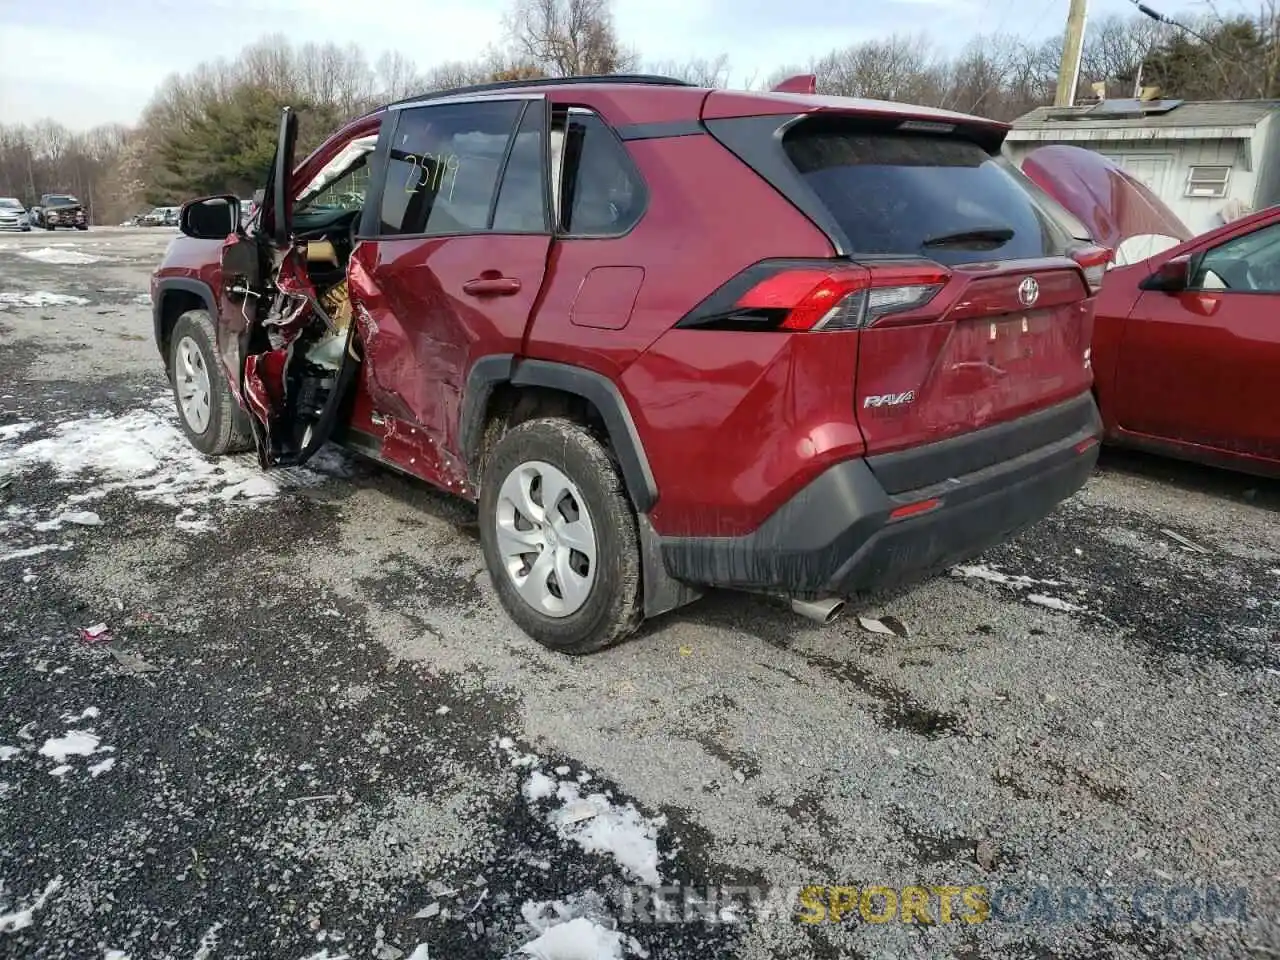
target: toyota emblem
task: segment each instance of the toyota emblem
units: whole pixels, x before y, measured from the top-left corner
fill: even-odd
[[[1035,304],[1039,296],[1039,285],[1034,277],[1027,277],[1019,284],[1017,292],[1019,300],[1023,306],[1030,308]]]

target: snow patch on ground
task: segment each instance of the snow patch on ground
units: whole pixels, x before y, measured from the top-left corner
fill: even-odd
[[[595,793],[583,796],[577,783],[562,780],[555,794],[561,805],[550,814],[549,821],[563,838],[573,841],[585,851],[609,855],[644,883],[656,886],[661,883],[658,863],[657,834],[666,823],[664,817],[646,818],[631,804],[616,807],[605,794]]]
[[[116,490],[130,490],[140,498],[179,509],[176,527],[193,533],[211,529],[210,516],[198,508],[217,503],[256,504],[278,495],[282,484],[260,470],[251,458],[206,459],[191,447],[178,426],[168,400],[115,416],[97,414],[53,424],[48,436],[21,443],[16,432],[0,439],[0,478],[47,464],[62,482],[70,482],[89,474],[99,481],[88,490],[68,497],[63,508],[99,499]],[[341,453],[325,449],[315,461],[315,469],[294,469],[280,472],[291,486],[314,485],[329,475],[342,475],[349,468]],[[70,511],[42,523],[36,529],[55,530],[63,523],[92,524],[98,515],[88,511]],[[28,554],[22,553],[0,559],[11,559]]]
[[[0,914],[0,933],[11,933],[28,928],[33,924],[35,911],[43,908],[49,897],[60,889],[63,882],[61,876],[57,876],[47,884],[44,890],[28,907],[4,914]]]
[[[661,883],[657,836],[666,823],[666,817],[645,817],[631,803],[621,806],[614,803],[608,793],[582,794],[583,779],[563,779],[556,782],[539,768],[542,760],[535,754],[520,752],[511,738],[503,737],[495,744],[510,757],[510,765],[533,768],[521,790],[532,807],[548,799],[554,799],[556,804],[545,816],[546,822],[554,828],[562,839],[573,842],[586,852],[607,855],[642,882],[655,886]]]
[[[0,745],[0,762],[7,761],[19,755],[23,752],[21,748],[4,745]]]
[[[98,526],[103,522],[97,513],[90,511],[68,511],[48,520],[39,522],[33,525],[33,529],[43,532],[60,530],[64,522],[79,526]]]
[[[19,436],[35,428],[38,424],[33,421],[24,421],[0,426],[0,442],[10,441],[15,439]]]
[[[1027,596],[1028,602],[1054,610],[1064,612],[1073,612],[1082,610],[1083,608],[1077,605],[1073,604],[1061,599],[1049,596],[1036,594],[1031,594]]]
[[[48,544],[25,548],[0,555],[0,562],[31,557],[54,551],[66,551],[72,549],[72,544]]]
[[[88,767],[88,771],[93,778],[97,778],[101,774],[108,772],[114,767],[116,760],[114,757],[108,757],[99,762]]]
[[[71,731],[62,737],[48,739],[39,751],[40,755],[48,757],[59,762],[63,762],[70,756],[89,756],[98,751],[100,746],[100,738],[94,733],[87,731]]]
[[[33,250],[22,250],[18,254],[27,259],[54,265],[85,265],[101,262],[104,258],[65,247],[60,248],[46,247]]]
[[[90,303],[87,298],[76,296],[45,291],[36,291],[25,293],[20,293],[9,291],[2,291],[0,295],[0,307],[28,307],[32,308],[62,306],[84,306]]]
[[[524,903],[521,908],[522,918],[537,936],[520,948],[519,953],[545,960],[620,960],[624,955],[624,946],[632,953],[642,958],[648,955],[635,939],[616,930],[616,923],[609,914],[602,896],[594,891],[588,891],[562,900]]]
[[[523,786],[523,793],[528,801],[534,802],[555,796],[558,785],[555,779],[539,771],[535,771],[528,779]]]
[[[1040,580],[1021,575],[1007,574],[984,564],[977,565],[964,565],[953,567],[950,572],[953,576],[963,579],[976,579],[997,584],[1011,586],[1018,589],[1039,585],[1048,586],[1062,586],[1058,581]]]
[[[619,932],[608,929],[584,917],[579,917],[549,928],[534,940],[520,948],[520,953],[542,960],[623,960],[622,936]]]

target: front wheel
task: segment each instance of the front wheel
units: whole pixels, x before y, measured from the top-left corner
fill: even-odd
[[[521,629],[547,648],[573,655],[587,654],[618,642],[634,632],[642,622],[640,550],[635,516],[622,482],[606,448],[582,425],[559,417],[526,421],[501,436],[485,466],[479,501],[481,543],[490,576],[504,608]]]
[[[173,389],[181,426],[190,443],[203,454],[216,456],[253,449],[252,437],[247,417],[236,402],[217,364],[215,354],[215,331],[208,313],[203,310],[192,310],[180,315],[170,338],[170,370]]]

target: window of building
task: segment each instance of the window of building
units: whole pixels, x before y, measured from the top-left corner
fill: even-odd
[[[1194,165],[1190,167],[1185,196],[1197,198],[1223,198],[1227,196],[1227,190],[1231,169],[1230,165]]]

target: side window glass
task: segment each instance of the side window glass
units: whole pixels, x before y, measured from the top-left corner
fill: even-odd
[[[1192,287],[1197,289],[1263,293],[1280,293],[1280,223],[1275,223],[1228,241],[1202,254],[1194,264],[1192,282]]]
[[[637,223],[643,213],[647,197],[644,185],[635,166],[621,141],[599,116],[587,110],[571,109],[558,113],[553,124],[551,147],[555,189],[555,201],[560,230],[573,236],[615,236],[626,232]]]
[[[382,236],[463,234],[487,231],[500,166],[523,102],[514,100],[415,107],[402,110],[393,135],[381,203],[380,232]]]
[[[545,104],[539,101],[529,103],[526,109],[509,156],[495,208],[492,228],[495,232],[518,233],[539,233],[547,231],[546,198],[544,166],[544,150]]]

